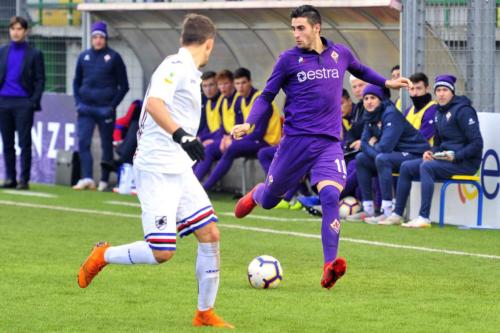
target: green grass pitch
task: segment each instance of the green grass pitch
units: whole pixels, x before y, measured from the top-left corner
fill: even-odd
[[[322,262],[321,240],[314,237],[319,235],[320,222],[300,211],[256,210],[255,215],[278,218],[282,220],[267,220],[250,216],[242,221],[229,216],[235,202],[228,196],[214,195],[213,202],[220,219],[222,264],[220,289],[216,305],[217,312],[241,332],[498,332],[500,328],[500,231],[461,230],[451,227],[420,230],[346,223],[342,225],[340,252],[348,261],[348,271],[331,291],[320,288]],[[206,332],[218,329],[190,327],[196,305],[197,289],[194,273],[196,242],[193,236],[178,241],[177,253],[171,262],[156,266],[107,266],[86,290],[78,288],[76,278],[78,268],[96,241],[106,240],[115,245],[143,239],[139,207],[115,205],[108,201],[138,203],[136,198],[109,193],[75,192],[68,188],[34,185],[29,193],[40,192],[53,195],[49,197],[20,196],[0,190],[0,332]],[[268,254],[280,259],[284,272],[284,280],[276,290],[253,290],[246,279],[246,268],[251,259],[261,254]],[[248,227],[295,233],[295,235],[238,229],[233,226]],[[460,254],[423,251],[428,248],[464,252]],[[376,246],[373,242],[410,246],[416,248]],[[470,253],[492,255],[485,257],[465,255]]]

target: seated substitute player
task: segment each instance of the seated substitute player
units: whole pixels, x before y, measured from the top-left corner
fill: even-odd
[[[483,141],[476,112],[467,96],[455,96],[455,86],[456,78],[451,75],[440,75],[435,78],[434,89],[438,104],[434,125],[436,130],[434,137],[434,147],[423,154],[423,158],[411,161],[404,162],[401,166],[396,195],[396,205],[394,213],[385,220],[385,224],[400,224],[404,221],[402,217],[410,191],[412,180],[420,179],[421,185],[421,203],[418,217],[402,225],[406,227],[413,228],[426,228],[431,226],[430,211],[435,181],[447,179],[456,174],[473,175],[479,170],[482,158]]]
[[[202,159],[204,154],[203,146],[195,136],[199,125],[201,105],[200,82],[201,73],[198,69],[207,63],[214,44],[215,27],[208,17],[189,13],[183,20],[181,36],[181,47],[177,54],[167,57],[154,72],[144,100],[138,135],[138,146],[134,163],[135,178],[142,209],[142,218],[145,240],[119,246],[111,246],[105,242],[98,243],[81,267],[78,276],[79,287],[86,288],[97,274],[108,264],[147,264],[154,265],[168,261],[173,257],[176,249],[176,231],[182,237],[193,233],[199,242],[196,261],[196,277],[198,281],[198,309],[193,320],[193,326],[233,327],[215,314],[213,309],[218,289],[220,264],[219,233],[216,223],[217,219],[207,195],[194,175],[191,167],[194,160]]]
[[[426,140],[404,117],[394,106],[390,100],[386,99],[381,88],[373,85],[368,85],[364,90],[363,95],[364,107],[366,111],[364,117],[365,125],[362,137],[361,151],[356,157],[356,166],[359,186],[361,187],[363,212],[358,213],[347,217],[347,221],[362,220],[370,224],[376,224],[392,213],[393,185],[392,172],[399,172],[400,165],[405,161],[419,158],[424,151],[428,150],[430,146]],[[372,195],[372,180],[373,176],[378,176],[382,197],[382,214],[374,218],[375,210]]]
[[[235,207],[235,216],[240,219],[249,214],[257,204],[269,210],[279,203],[283,196],[299,182],[309,172],[311,176],[311,184],[317,187],[322,205],[322,235],[324,266],[321,286],[330,289],[346,271],[346,260],[337,256],[340,228],[339,210],[338,206],[340,193],[344,187],[346,170],[340,139],[342,123],[341,107],[342,83],[345,72],[349,71],[365,81],[394,88],[405,86],[412,83],[407,79],[387,80],[370,68],[360,63],[346,46],[334,43],[320,36],[321,28],[321,18],[317,9],[309,5],[302,5],[291,12],[291,25],[297,46],[281,54],[263,91],[254,104],[246,123],[235,126],[233,130],[234,137],[239,139],[248,133],[253,125],[258,124],[278,92],[283,89],[287,97],[285,108],[284,134],[264,184],[259,184],[240,200]]]
[[[243,121],[243,115],[240,108],[236,108],[236,104],[238,99],[238,94],[234,86],[234,76],[232,72],[226,69],[217,73],[216,78],[217,85],[220,92],[223,97],[221,108],[221,124],[218,133],[214,133],[214,140],[206,146],[206,153],[204,161],[199,161],[194,168],[194,172],[200,182],[208,174],[213,163],[221,158],[223,153],[228,149],[232,142],[230,131],[235,124],[241,124]]]
[[[216,73],[212,71],[203,72],[201,86],[203,94],[202,97],[202,112],[200,121],[200,125],[197,136],[205,147],[212,143],[216,140],[220,139],[221,134],[220,130],[221,120],[221,106],[223,98],[217,87],[216,79]]]
[[[266,112],[266,116],[258,123],[250,134],[241,140],[231,142],[227,148],[223,153],[218,163],[208,178],[203,185],[206,190],[211,189],[230,169],[234,160],[239,157],[247,157],[256,155],[261,148],[277,145],[281,136],[280,110],[273,103],[271,107],[272,111]],[[235,108],[237,114],[241,113],[244,119],[246,119],[254,102],[261,92],[252,86],[251,75],[250,71],[245,68],[239,68],[234,73],[234,82],[238,96]]]
[[[434,120],[437,108],[437,103],[432,99],[432,95],[429,92],[429,79],[424,73],[419,72],[411,75],[409,79],[412,81],[413,85],[409,90],[409,94],[412,101],[413,105],[403,112],[405,117],[432,145],[433,140],[432,139],[434,135]]]

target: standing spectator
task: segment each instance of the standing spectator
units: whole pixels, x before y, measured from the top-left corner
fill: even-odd
[[[354,106],[351,115],[351,126],[350,130],[346,134],[345,141],[347,148],[356,151],[360,150],[361,142],[361,136],[363,131],[364,125],[363,118],[364,110],[362,98],[363,91],[367,84],[367,83],[359,79],[351,74],[349,79],[352,91],[355,97],[358,101]]]
[[[391,68],[391,77],[394,81],[394,79],[398,79],[401,76],[400,65],[398,64]],[[394,104],[399,111],[401,111],[401,99],[398,91],[398,95],[394,101]]]
[[[429,81],[427,76],[421,72],[412,74],[409,79],[412,81],[413,85],[409,90],[409,94],[412,101],[413,105],[407,109],[404,113],[405,118],[432,144],[434,134],[435,130],[433,125],[436,111],[437,109],[437,103],[432,98],[432,96],[429,92]]]
[[[97,124],[100,133],[102,156],[102,161],[113,161],[113,134],[116,115],[116,108],[123,99],[129,89],[125,65],[120,55],[107,45],[108,32],[106,24],[101,21],[93,23],[91,35],[92,47],[81,53],[77,61],[76,70],[73,85],[73,91],[78,114],[77,119],[78,145],[82,168],[82,177],[73,188],[77,190],[92,189],[96,187],[93,178],[93,159],[91,153],[91,143],[94,130]],[[97,190],[102,191],[108,188],[109,171],[102,167],[100,180]]]
[[[400,64],[396,65],[391,69],[391,77],[394,81],[395,80],[401,77],[400,68]]]
[[[22,190],[29,190],[32,150],[31,128],[33,124],[34,112],[41,110],[40,102],[45,83],[44,61],[42,52],[29,46],[26,40],[28,32],[28,21],[22,17],[15,16],[10,19],[9,27],[10,43],[0,48],[0,127],[3,143],[3,149],[6,172],[6,178],[2,188],[16,188]],[[17,131],[21,150],[21,173],[19,183],[16,179],[16,161],[14,144],[15,140],[15,131]]]
[[[479,126],[477,114],[470,101],[466,96],[455,96],[455,86],[456,78],[451,75],[441,75],[436,77],[434,88],[437,101],[439,105],[435,117],[435,126],[434,147],[424,153],[421,159],[404,162],[401,166],[396,195],[396,205],[394,213],[380,224],[401,224],[403,220],[402,216],[411,188],[412,180],[421,179],[421,203],[418,217],[402,225],[406,227],[413,228],[426,228],[431,226],[430,212],[435,181],[448,179],[455,174],[474,175],[480,167],[482,157],[483,141]]]

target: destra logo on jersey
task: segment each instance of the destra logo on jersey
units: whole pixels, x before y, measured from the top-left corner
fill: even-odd
[[[313,70],[305,71],[301,71],[297,73],[297,79],[300,83],[304,82],[308,80],[314,80],[319,79],[317,80],[326,79],[339,79],[339,72],[336,68],[328,69],[323,67],[322,69]]]

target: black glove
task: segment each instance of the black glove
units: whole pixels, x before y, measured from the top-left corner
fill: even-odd
[[[174,132],[172,136],[174,141],[180,144],[182,148],[186,151],[190,158],[195,161],[203,160],[205,156],[204,146],[202,144],[196,137],[188,133],[184,129],[180,128]]]

